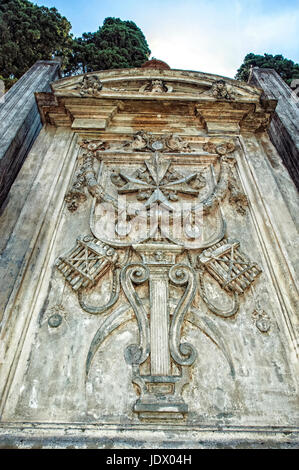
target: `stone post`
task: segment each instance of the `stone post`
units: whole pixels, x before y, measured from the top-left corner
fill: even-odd
[[[288,86],[274,69],[254,67],[251,72],[249,83],[263,89],[266,99],[274,99],[278,100],[277,106],[270,124],[269,131],[269,135],[272,142],[276,148],[298,189],[299,189],[299,101],[298,94]]]
[[[50,83],[60,77],[60,59],[46,61],[37,61],[0,100],[0,207],[1,207],[29,151],[41,128],[41,121],[34,94],[36,92],[45,92],[50,91]]]

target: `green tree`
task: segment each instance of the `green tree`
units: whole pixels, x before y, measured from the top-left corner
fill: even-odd
[[[276,70],[277,72],[288,85],[290,85],[293,79],[299,79],[299,64],[294,63],[293,61],[285,58],[281,55],[276,55],[274,56],[270,54],[258,55],[250,53],[246,55],[242,64],[238,70],[235,78],[240,80],[247,81],[249,77],[249,74],[251,66],[255,67],[266,68],[271,68]]]
[[[139,67],[148,59],[150,52],[147,42],[144,35],[134,22],[130,21],[122,21],[121,19],[108,17],[104,21],[103,26],[93,33],[83,33],[82,37],[74,38],[73,49],[67,70],[69,74],[74,73],[90,72],[96,70],[100,70],[120,68]]]
[[[19,78],[38,60],[46,60],[50,59],[55,55],[64,57],[65,63],[70,54],[73,40],[70,33],[71,25],[67,19],[59,14],[56,8],[52,8],[40,7],[26,0],[0,0],[0,73],[6,81]]]

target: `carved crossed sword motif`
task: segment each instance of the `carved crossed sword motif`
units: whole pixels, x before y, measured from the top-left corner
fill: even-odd
[[[179,175],[176,171],[169,170],[172,164],[171,160],[162,160],[159,153],[155,152],[150,161],[145,160],[145,167],[137,170],[134,175],[129,175],[121,170],[118,175],[112,174],[111,179],[114,184],[118,187],[118,194],[138,193],[136,198],[141,201],[144,200],[145,207],[149,209],[153,204],[158,203],[173,212],[174,208],[170,201],[178,201],[179,198],[177,193],[181,193],[194,196],[198,196],[200,187],[204,182],[204,177],[199,181],[198,171],[186,176]],[[192,182],[196,186],[192,188],[190,184]]]

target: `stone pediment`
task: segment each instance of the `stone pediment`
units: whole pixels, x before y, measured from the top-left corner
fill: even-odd
[[[112,133],[122,128],[125,132],[151,129],[151,131],[162,132],[167,124],[173,133],[184,134],[187,128],[189,133],[198,134],[198,131],[211,134],[229,133],[236,135],[243,132],[253,132],[266,130],[276,105],[275,100],[266,100],[262,98],[262,90],[239,81],[215,75],[189,71],[134,68],[93,72],[82,75],[64,78],[52,83],[52,93],[38,93],[37,98],[43,121],[58,127],[70,127],[77,132],[89,134],[109,129]]]
[[[109,97],[107,96],[119,97],[123,99],[146,97],[148,99],[165,99],[165,93],[169,99],[188,99],[193,100],[202,99],[210,101],[219,100],[231,100],[252,101],[259,100],[262,92],[258,88],[248,85],[244,82],[205,73],[174,70],[155,70],[137,68],[133,69],[126,69],[92,72],[82,75],[62,79],[54,83],[52,88],[56,96]]]

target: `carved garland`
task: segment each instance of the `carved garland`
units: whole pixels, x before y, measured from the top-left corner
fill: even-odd
[[[83,163],[76,175],[72,187],[68,192],[65,198],[68,209],[72,212],[76,211],[80,204],[86,201],[87,197],[84,188],[86,187],[91,196],[96,198],[98,202],[104,201],[109,202],[117,209],[118,207],[118,201],[111,196],[107,195],[105,189],[97,181],[93,164],[94,158],[101,160],[101,152],[108,148],[108,144],[101,141],[93,141],[91,142],[83,141],[81,147],[83,150]],[[235,205],[239,213],[243,215],[246,213],[245,208],[248,204],[247,198],[240,188],[233,174],[233,170],[235,163],[235,158],[228,155],[236,149],[233,143],[229,142],[221,145],[216,145],[212,143],[205,143],[202,150],[213,153],[217,153],[220,157],[220,173],[218,181],[210,195],[200,202],[203,208],[204,214],[208,214],[216,209],[222,200],[226,197],[228,190],[230,191],[230,203]],[[141,131],[136,133],[131,143],[125,144],[125,147],[130,146],[132,150],[150,150],[155,151],[160,150],[191,151],[190,147],[179,139],[176,135],[167,136],[157,143],[152,136],[145,136],[145,132]],[[118,175],[114,175],[112,181],[117,185],[116,179]],[[196,205],[192,211],[199,209]],[[200,177],[198,174],[199,182],[200,183]]]

